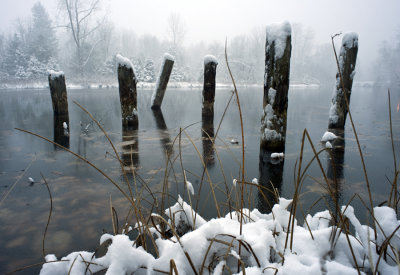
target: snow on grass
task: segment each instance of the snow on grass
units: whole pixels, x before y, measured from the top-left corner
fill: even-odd
[[[137,272],[141,274],[155,274],[157,269],[168,272],[170,267],[170,259],[174,259],[179,274],[190,274],[194,273],[185,253],[189,255],[197,274],[203,266],[212,268],[202,270],[207,274],[219,274],[228,268],[236,272],[239,258],[245,264],[246,274],[289,274],[299,273],[308,274],[357,274],[353,260],[345,234],[336,234],[334,246],[331,241],[332,230],[341,230],[331,226],[331,218],[329,210],[306,216],[307,223],[300,225],[294,219],[294,230],[289,236],[293,234],[293,247],[284,249],[288,232],[287,225],[291,216],[288,208],[292,201],[281,197],[270,214],[263,214],[256,210],[242,209],[246,214],[241,236],[240,231],[239,213],[235,212],[229,213],[224,217],[213,219],[207,222],[196,213],[196,223],[194,223],[194,210],[179,197],[178,202],[164,212],[169,218],[169,224],[174,224],[176,228],[185,229],[178,241],[176,236],[164,240],[153,228],[159,253],[158,257],[147,253],[140,245],[139,247],[126,235],[121,234],[117,235],[104,234],[101,238],[101,243],[107,240],[112,240],[104,257],[96,258],[92,252],[74,252],[58,261],[55,255],[47,255],[45,259],[47,263],[43,265],[40,274],[84,274],[87,267],[93,273],[106,268],[108,274],[129,274]],[[381,247],[383,243],[398,227],[400,222],[397,218],[394,210],[388,207],[374,207],[376,221],[379,225],[377,241],[373,240],[373,229],[359,222],[352,207],[348,206],[341,210],[353,226],[357,234],[348,236],[358,265],[362,267],[361,274],[373,271],[378,260],[377,246]],[[387,257],[381,257],[378,267],[379,274],[398,274],[398,267],[393,250],[387,249]],[[400,244],[400,233],[395,232],[390,240],[391,245],[397,248]],[[239,254],[239,240],[243,245]]]
[[[327,131],[326,131],[321,139],[321,142],[324,142],[331,141],[337,138],[337,137],[334,133]]]
[[[186,181],[186,186],[189,191],[192,195],[193,197],[194,193],[194,189],[192,183],[190,181]]]
[[[235,188],[237,184],[237,179],[233,179],[232,183]]]

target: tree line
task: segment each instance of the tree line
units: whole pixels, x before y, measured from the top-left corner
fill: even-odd
[[[115,81],[116,70],[115,57],[117,52],[131,59],[139,82],[154,82],[163,55],[166,51],[175,56],[176,61],[171,77],[171,81],[202,82],[203,72],[203,57],[208,54],[214,55],[219,61],[217,72],[217,82],[230,83],[230,79],[225,62],[225,49],[224,42],[215,41],[210,43],[201,42],[191,43],[186,38],[186,33],[190,31],[186,29],[184,19],[181,14],[171,13],[167,20],[164,40],[150,34],[138,36],[134,31],[134,26],[130,29],[117,29],[108,17],[101,0],[59,0],[57,25],[53,22],[49,14],[40,2],[33,5],[30,17],[16,20],[12,34],[0,34],[0,82],[46,80],[48,70],[64,70],[70,81],[81,83]],[[292,41],[291,82],[309,84],[332,83],[334,79],[336,68],[330,43],[316,44],[313,30],[300,24],[292,24]],[[256,27],[246,34],[228,38],[228,54],[231,69],[237,82],[247,84],[263,83],[265,56],[265,27]],[[381,59],[388,63],[399,59],[400,42],[396,46],[384,44],[381,48]],[[398,77],[398,69],[391,70],[386,67],[388,73]],[[380,78],[387,78],[387,74],[379,74]]]

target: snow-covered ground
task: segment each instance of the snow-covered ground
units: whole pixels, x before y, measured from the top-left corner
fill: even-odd
[[[262,214],[256,209],[252,211],[244,209],[244,224],[240,235],[240,213],[234,212],[223,217],[206,221],[193,211],[189,205],[179,198],[177,203],[165,211],[170,229],[172,224],[174,236],[169,239],[162,238],[157,230],[150,228],[158,250],[158,256],[147,253],[142,247],[137,245],[124,234],[115,235],[105,234],[100,238],[100,243],[111,242],[105,255],[96,259],[93,252],[74,252],[57,260],[55,255],[46,255],[47,263],[43,265],[40,274],[88,274],[102,270],[107,270],[107,274],[156,274],[169,273],[172,259],[175,264],[179,274],[242,274],[242,267],[249,274],[373,274],[376,268],[379,274],[400,274],[398,249],[400,244],[400,233],[397,232],[400,222],[397,218],[394,210],[388,207],[374,207],[377,235],[375,240],[373,228],[361,224],[354,214],[354,209],[350,206],[341,208],[343,215],[355,229],[354,236],[330,225],[331,216],[328,210],[307,216],[305,224],[300,226],[294,219],[294,232],[288,231],[288,223],[291,216],[288,210],[291,200],[280,198],[279,203],[274,206],[271,214]],[[155,220],[160,219],[160,215],[152,214]],[[380,248],[384,247],[389,244],[384,254]],[[294,240],[291,246],[291,236]],[[358,266],[360,273],[356,272]]]

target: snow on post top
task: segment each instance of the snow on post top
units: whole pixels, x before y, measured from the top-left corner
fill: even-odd
[[[271,45],[273,41],[274,43],[275,41],[275,59],[280,59],[283,55],[284,51],[286,47],[286,41],[287,37],[291,35],[291,26],[289,22],[287,21],[283,21],[285,22],[272,24],[266,27],[266,36],[268,44]]]
[[[131,61],[127,58],[126,58],[119,54],[116,55],[116,59],[117,65],[119,65],[124,66],[128,68],[133,68],[133,65]]]
[[[48,73],[51,78],[52,79],[53,79],[57,78],[61,76],[65,76],[65,75],[63,71],[60,71],[48,70]]]
[[[358,34],[354,32],[350,32],[345,34],[342,39],[342,46],[346,48],[351,48],[358,47]]]
[[[206,55],[204,58],[204,65],[205,65],[212,62],[216,64],[218,64],[218,62],[215,56],[211,55]]]
[[[165,53],[164,56],[164,60],[168,60],[175,61],[175,59],[171,54],[167,53]]]

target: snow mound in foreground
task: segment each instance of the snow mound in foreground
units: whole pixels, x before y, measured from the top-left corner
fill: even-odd
[[[107,270],[107,274],[159,274],[170,271],[170,259],[174,260],[179,274],[194,274],[193,268],[197,274],[222,274],[223,270],[241,274],[242,270],[237,270],[238,261],[242,261],[246,274],[293,274],[301,272],[305,274],[357,274],[354,261],[349,246],[350,241],[358,266],[361,270],[361,275],[374,270],[379,257],[377,246],[381,247],[385,241],[400,224],[393,209],[386,207],[374,207],[376,221],[380,224],[377,240],[370,240],[374,237],[373,229],[360,223],[354,214],[353,207],[342,208],[342,212],[354,227],[356,232],[355,237],[350,235],[347,241],[345,234],[330,225],[330,215],[328,210],[307,216],[305,225],[301,226],[294,219],[293,248],[289,248],[291,233],[287,236],[290,213],[287,209],[292,201],[280,198],[279,204],[274,205],[271,214],[263,214],[256,210],[242,209],[245,215],[242,233],[240,235],[240,213],[233,212],[223,217],[206,222],[197,214],[180,198],[176,204],[165,211],[169,219],[168,223],[186,229],[180,238],[177,234],[169,239],[163,239],[158,231],[153,228],[150,229],[156,240],[159,256],[155,257],[136,245],[128,236],[123,234],[114,236],[106,234],[101,237],[101,242],[112,241],[104,257],[96,258],[93,252],[74,252],[58,261],[54,255],[47,255],[40,274],[89,274],[102,270]],[[397,274],[399,268],[395,262],[396,256],[392,254],[396,249],[388,249],[386,257],[381,257],[378,267],[379,274]],[[400,247],[400,233],[395,232],[390,241],[391,245],[396,248]],[[334,241],[329,240],[333,230],[337,230]],[[288,244],[285,250],[285,243],[288,236]],[[239,254],[239,243],[241,247]]]

